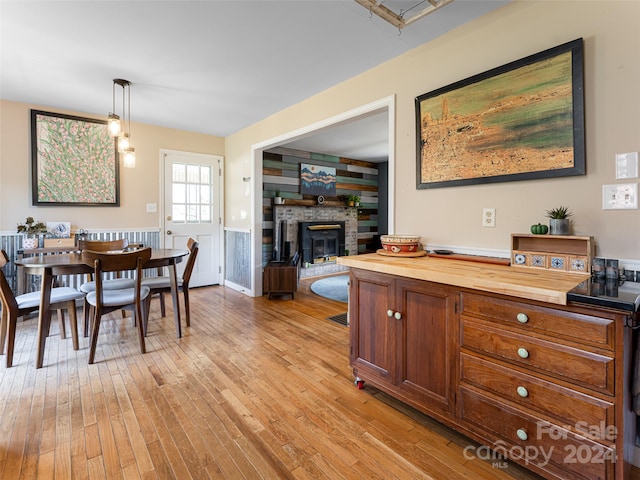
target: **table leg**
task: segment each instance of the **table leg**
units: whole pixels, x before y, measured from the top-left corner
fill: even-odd
[[[26,277],[26,273],[23,267],[21,266],[17,266],[17,295],[21,295],[21,294],[25,293]]]
[[[181,338],[181,322],[180,318],[179,289],[177,279],[176,264],[175,260],[172,260],[169,266],[169,272],[171,288],[171,292],[173,303],[174,314],[174,318],[176,326],[176,334],[177,338]]]
[[[51,317],[50,304],[51,291],[53,279],[52,270],[44,267],[41,279],[41,294],[37,338],[36,368],[42,368],[44,353],[46,339],[49,333]]]

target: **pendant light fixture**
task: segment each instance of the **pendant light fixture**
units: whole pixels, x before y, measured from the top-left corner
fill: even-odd
[[[135,149],[132,147],[128,147],[123,151],[124,157],[123,163],[124,167],[131,168],[135,168],[136,164]]]
[[[135,150],[132,146],[130,132],[131,125],[130,114],[130,88],[131,82],[123,79],[113,79],[113,113],[110,113],[108,119],[108,129],[111,136],[118,137],[118,151],[123,154],[123,163],[124,167],[131,168],[135,167]],[[122,88],[122,121],[117,113],[115,106],[116,102],[116,84]]]
[[[116,94],[115,87],[118,82],[117,78],[113,80],[112,95],[112,112],[109,113],[108,118],[108,128],[109,134],[113,137],[118,137],[121,132],[121,127],[120,116],[116,112],[115,104],[116,98]],[[124,97],[124,90],[123,95]]]

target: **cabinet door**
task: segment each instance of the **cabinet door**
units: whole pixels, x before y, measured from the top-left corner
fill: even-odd
[[[361,270],[351,269],[350,306],[351,364],[354,370],[354,374],[374,383],[380,381],[385,384],[391,384],[394,380],[396,345],[396,321],[393,316],[388,317],[388,311],[395,312],[394,305],[394,282],[393,277],[380,274],[374,274]]]
[[[452,410],[451,401],[451,394],[455,369],[455,334],[452,330],[455,326],[453,319],[455,296],[452,290],[436,284],[409,280],[398,280],[397,289],[402,317],[398,322],[400,329],[397,335],[398,366],[396,374],[398,387],[414,400],[427,407],[447,411]]]

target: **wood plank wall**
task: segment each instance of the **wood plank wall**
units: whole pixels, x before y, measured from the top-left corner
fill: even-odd
[[[378,232],[378,167],[375,163],[284,148],[275,148],[263,153],[263,159],[263,265],[271,258],[273,247],[273,217],[272,200],[277,189],[287,203],[309,201],[312,205],[317,197],[300,193],[300,164],[305,163],[336,168],[337,185],[335,197],[324,197],[327,203],[344,202],[343,196],[358,195],[361,199],[361,206],[358,210],[358,253],[375,251],[374,237]]]

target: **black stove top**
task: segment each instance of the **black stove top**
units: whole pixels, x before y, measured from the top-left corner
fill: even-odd
[[[640,283],[622,280],[613,279],[597,278],[593,277],[582,282],[567,293],[567,300],[570,301],[583,303],[618,309],[633,312],[637,312],[640,308]]]

